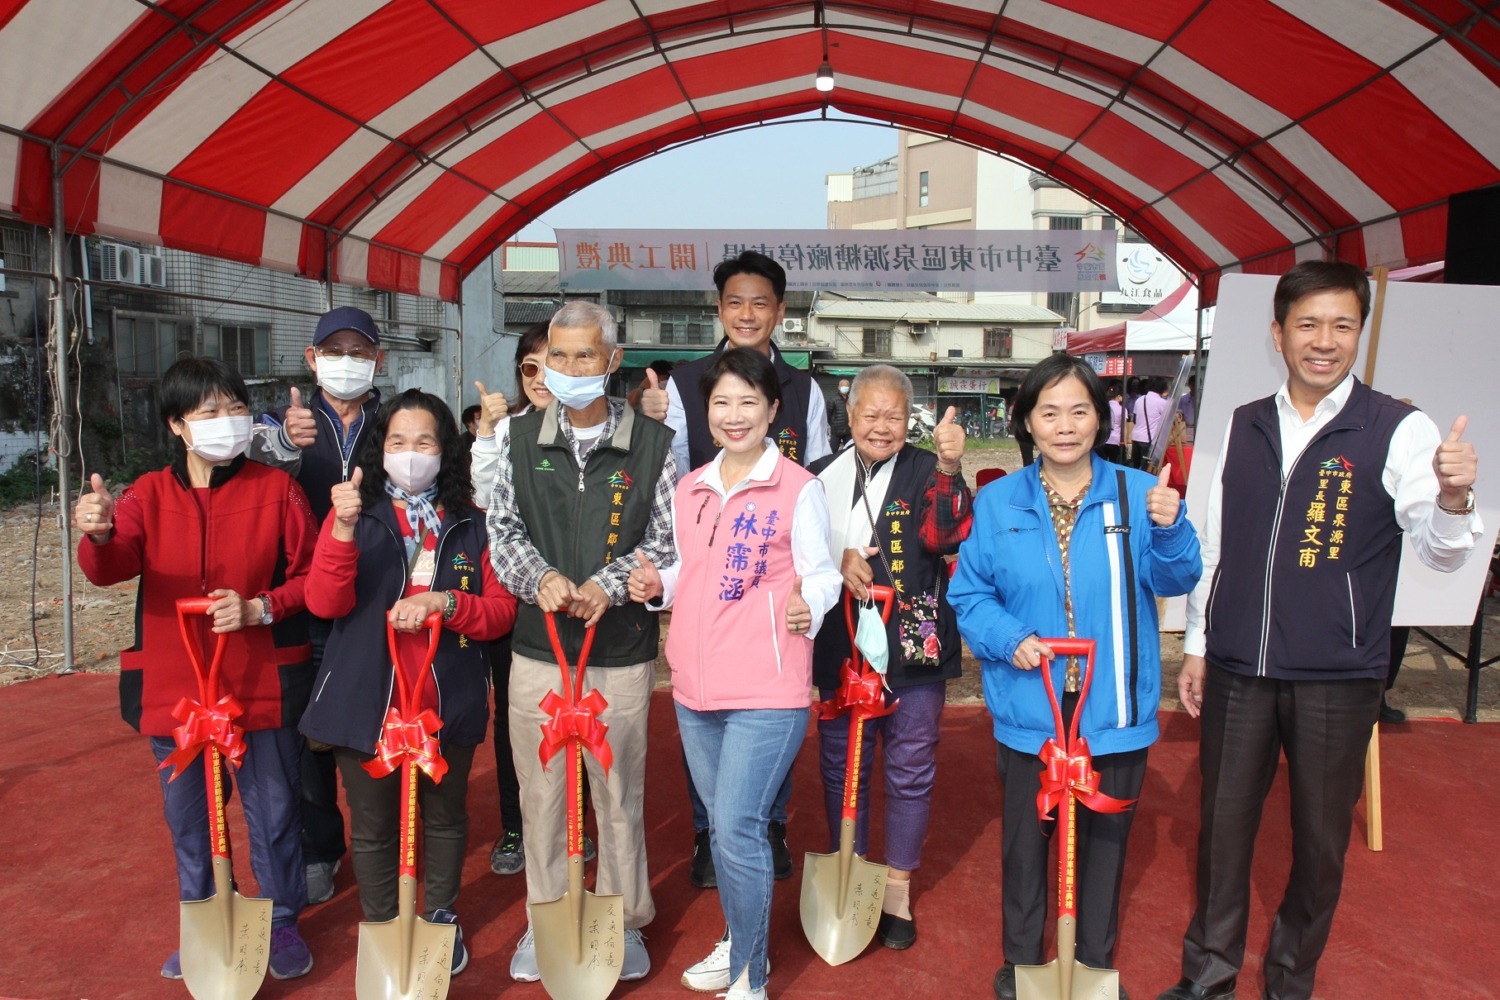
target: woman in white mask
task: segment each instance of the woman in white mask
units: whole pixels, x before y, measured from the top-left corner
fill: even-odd
[[[80,567],[91,582],[103,586],[139,579],[137,629],[134,644],[121,654],[121,713],[149,741],[158,763],[174,754],[179,701],[200,698],[196,674],[178,625],[176,600],[198,597],[212,598],[197,639],[208,656],[221,636],[225,642],[219,695],[233,695],[244,711],[233,721],[245,729],[246,752],[238,769],[224,779],[239,786],[251,843],[250,857],[260,894],[273,900],[269,971],[279,980],[307,974],[314,961],[296,926],[306,898],[298,795],[300,738],[293,724],[307,703],[313,674],[304,617],[304,585],[316,531],[303,489],[285,472],[243,459],[250,432],[249,396],[244,382],[220,360],[188,357],[165,371],[157,396],[167,431],[182,445],[170,467],[142,475],[116,499],[97,472],[75,509]],[[181,900],[205,899],[214,893],[202,755],[197,756],[174,782],[167,779],[173,768],[160,771],[164,811],[175,849]],[[165,978],[182,979],[180,958],[174,951],[160,970]]]
[[[423,623],[433,613],[441,615],[442,633],[432,666],[411,679],[420,696],[420,708],[438,713],[442,723],[436,733],[448,771],[438,784],[424,774],[418,783],[424,855],[424,919],[457,925],[456,905],[467,836],[466,789],[475,748],[484,738],[487,726],[490,642],[511,631],[517,601],[494,577],[483,513],[473,506],[468,462],[453,414],[438,397],[413,389],[383,403],[349,480],[331,488],[332,509],[319,537],[308,582],[308,608],[334,624],[301,730],[309,739],[333,748],[349,805],[353,861],[365,919],[384,922],[397,916],[400,770],[376,779],[362,766],[371,760],[393,697],[392,665],[385,638],[388,624],[397,631],[401,663],[414,670],[422,664],[428,643]],[[460,931],[452,958],[452,973],[463,971],[469,957]]]

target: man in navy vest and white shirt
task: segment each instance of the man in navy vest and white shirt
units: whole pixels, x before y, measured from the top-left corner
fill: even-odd
[[[1202,581],[1189,598],[1179,696],[1190,715],[1201,718],[1200,759],[1202,786],[1196,909],[1185,936],[1181,980],[1158,1000],[1232,998],[1243,957],[1249,912],[1251,859],[1262,808],[1283,750],[1289,762],[1293,860],[1288,883],[1264,953],[1265,996],[1273,1000],[1311,998],[1318,961],[1327,942],[1339,895],[1355,806],[1362,792],[1366,751],[1385,688],[1392,613],[1403,533],[1426,565],[1449,573],[1465,563],[1483,529],[1474,507],[1475,449],[1462,438],[1467,418],[1459,416],[1445,437],[1421,411],[1365,386],[1350,374],[1371,304],[1367,277],[1352,264],[1305,260],[1283,275],[1275,292],[1272,336],[1289,374],[1278,393],[1235,410],[1213,478],[1204,530]]]
[[[770,356],[780,377],[783,399],[769,432],[784,455],[805,467],[831,453],[827,409],[823,394],[809,373],[791,367],[771,340],[785,313],[786,273],[781,265],[761,252],[747,250],[720,263],[714,270],[719,318],[726,335],[711,355],[675,367],[665,388],[657,387],[654,373],[648,372],[648,387],[641,395],[642,414],[665,422],[674,433],[672,445],[679,476],[708,463],[720,451],[708,428],[706,407],[697,382],[713,359],[729,347],[750,347]],[[692,883],[705,889],[717,885],[709,847],[708,818],[688,775],[695,831],[695,852],[689,872]],[[769,834],[777,880],[790,877],[794,866],[785,836],[786,807],[791,787],[790,771],[772,806]]]

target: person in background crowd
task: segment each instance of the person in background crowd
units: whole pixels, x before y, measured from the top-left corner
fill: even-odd
[[[1133,421],[1131,443],[1130,466],[1140,469],[1146,468],[1153,442],[1158,435],[1166,431],[1164,424],[1168,402],[1165,396],[1168,387],[1164,378],[1154,377],[1142,383],[1142,393],[1136,400],[1132,411]]]
[[[437,712],[442,723],[436,734],[447,770],[438,784],[424,772],[419,777],[424,919],[457,927],[450,969],[455,976],[467,966],[468,953],[455,909],[467,839],[467,784],[475,747],[483,741],[488,717],[488,642],[511,630],[517,601],[497,580],[489,563],[483,516],[473,505],[468,459],[449,408],[436,397],[412,388],[382,404],[350,481],[331,488],[332,515],[324,522],[307,582],[307,599],[313,612],[334,623],[313,698],[300,724],[307,738],[334,748],[351,816],[354,866],[365,920],[379,923],[397,917],[400,813],[404,793],[399,765],[379,779],[368,771],[390,707],[399,710],[386,626],[396,629],[400,670],[423,662],[428,643],[424,622],[433,613],[442,615],[442,632],[433,665],[418,678],[418,711]]]
[[[700,378],[697,394],[707,401],[707,419],[715,439],[724,443],[720,454],[679,482],[673,503],[676,562],[668,567],[646,557],[628,579],[632,600],[675,607],[665,651],[672,673],[674,701],[686,759],[708,813],[720,902],[728,927],[708,956],[686,969],[682,984],[701,992],[727,991],[728,1000],[766,1000],[767,952],[774,871],[773,851],[764,835],[774,798],[805,736],[811,699],[811,640],[839,595],[840,577],[828,551],[828,514],[821,482],[777,450],[769,434],[782,398],[778,375],[768,357],[750,347],[719,352]]]
[[[791,367],[771,340],[785,313],[786,274],[783,266],[762,253],[749,250],[719,263],[713,275],[718,294],[718,313],[726,335],[711,355],[679,366],[666,387],[642,392],[642,414],[665,422],[673,432],[673,448],[679,477],[710,462],[719,450],[706,419],[707,409],[699,387],[703,373],[729,348],[746,346],[770,358],[780,380],[782,401],[769,431],[782,455],[804,466],[830,453],[827,407],[821,391],[808,373]],[[688,875],[694,885],[709,889],[716,884],[707,815],[689,772],[687,776],[696,843]],[[790,769],[771,811],[767,834],[773,849],[777,879],[789,878],[795,868],[786,840],[787,805],[791,794]]]
[[[643,820],[647,720],[659,638],[657,616],[630,601],[625,587],[641,551],[658,565],[672,564],[671,507],[677,472],[668,429],[604,394],[607,381],[622,360],[610,311],[591,302],[570,301],[551,318],[543,374],[556,401],[542,410],[513,418],[498,461],[489,513],[490,551],[499,577],[520,600],[508,694],[512,751],[520,783],[528,901],[533,904],[560,899],[567,885],[564,827],[566,778],[561,768],[544,769],[537,754],[547,716],[538,705],[549,690],[561,694],[560,668],[545,627],[544,615],[567,614],[558,627],[566,660],[576,664],[588,626],[597,630],[586,674],[586,687],[599,691],[609,706],[599,719],[606,724],[614,762],[607,775],[592,754],[585,754],[598,829],[597,893],[622,895],[625,944],[620,979],[643,979],[651,965],[640,929],[656,915],[649,882]],[[534,937],[529,922],[511,962],[510,975],[519,982],[539,980]]]
[[[627,394],[627,403],[631,408],[639,410],[644,392],[649,389],[659,389],[667,384],[674,366],[672,362],[660,359],[651,362],[640,383]]]
[[[122,718],[148,738],[157,764],[176,762],[179,701],[200,698],[198,679],[181,635],[175,601],[200,595],[213,599],[197,636],[206,662],[220,637],[225,641],[219,695],[232,695],[244,709],[233,723],[244,728],[245,752],[231,778],[240,793],[249,834],[249,857],[260,895],[272,899],[269,969],[272,978],[287,979],[308,974],[314,960],[296,925],[307,898],[299,830],[300,740],[295,727],[312,687],[311,651],[307,643],[304,589],[316,530],[304,491],[284,472],[244,460],[252,435],[248,390],[240,377],[217,359],[190,358],[177,361],[164,373],[158,396],[162,422],[181,444],[170,467],[143,475],[114,501],[97,473],[75,509],[80,570],[95,585],[107,586],[139,578],[135,642],[121,654],[120,695]],[[203,900],[215,895],[205,778],[206,750],[186,765],[159,769],[164,811],[176,856],[180,900]],[[180,955],[175,951],[161,968],[163,978],[182,979]]]
[[[1109,432],[1105,442],[1097,450],[1100,456],[1109,462],[1122,465],[1124,460],[1122,441],[1124,440],[1125,416],[1122,391],[1118,380],[1108,383],[1106,394],[1108,399],[1110,415]]]
[[[467,453],[471,450],[475,440],[479,417],[483,407],[478,404],[472,404],[462,411],[461,422],[464,429],[461,439],[463,450]]]
[[[848,378],[841,378],[838,384],[836,395],[829,401],[827,415],[830,437],[831,450],[836,453],[842,450],[850,438],[850,421],[848,412],[851,383]]]
[[[955,553],[971,527],[973,496],[961,472],[966,435],[953,419],[952,407],[934,430],[933,452],[905,442],[913,388],[907,375],[889,365],[866,367],[854,380],[848,402],[854,447],[813,464],[827,492],[830,521],[829,548],[850,594],[863,602],[872,584],[896,588],[896,602],[885,632],[891,660],[884,676],[890,699],[900,698],[895,713],[865,723],[867,750],[861,762],[861,787],[867,787],[877,733],[883,741],[885,792],[884,844],[889,873],[877,934],[887,947],[904,950],[916,941],[916,926],[910,904],[911,877],[920,864],[930,814],[940,722],[948,681],[961,674],[962,648],[953,611],[947,600],[948,565],[943,556]],[[850,725],[842,718],[819,721],[820,757],[831,851],[838,847]],[[814,679],[824,700],[835,695],[842,681],[841,666],[851,654],[848,632],[840,620],[819,633],[814,648]],[[869,797],[860,797],[854,851],[863,856],[868,850]]]
[[[1004,793],[1001,857],[1004,961],[992,984],[997,1000],[1016,998],[1015,965],[1042,964],[1048,892],[1055,883],[1047,867],[1048,842],[1057,823],[1038,823],[1039,751],[1057,731],[1039,668],[1053,670],[1046,637],[1093,638],[1098,647],[1087,701],[1080,706],[1084,664],[1070,657],[1059,694],[1065,726],[1082,710],[1079,735],[1088,741],[1102,794],[1127,801],[1138,798],[1146,775],[1148,747],[1157,739],[1161,673],[1156,598],[1186,594],[1202,573],[1198,539],[1176,492],[1161,478],[1107,463],[1093,451],[1107,436],[1109,411],[1102,383],[1084,360],[1056,353],[1036,365],[1024,379],[1013,409],[1019,430],[1035,441],[1041,461],[994,483],[979,494],[970,538],[960,547],[958,566],[949,594],[963,636],[981,664],[985,699],[992,716]],[[1077,810],[1077,961],[1095,968],[1113,968],[1122,880],[1134,808],[1115,813]]]
[[[331,488],[347,479],[382,399],[372,380],[385,360],[374,318],[355,306],[341,306],[324,313],[316,324],[311,345],[304,350],[305,362],[317,377],[318,391],[306,407],[299,388],[290,389],[290,406],[263,414],[261,432],[255,436],[249,457],[290,471],[305,491],[318,525],[325,521],[331,509]],[[345,847],[344,819],[337,800],[337,767],[330,751],[307,744],[302,751],[302,837],[309,903],[322,903],[331,897]],[[314,616],[307,624],[314,672],[320,669],[332,623]]]
[[[1404,533],[1425,565],[1449,573],[1465,563],[1483,532],[1472,494],[1478,463],[1473,445],[1462,439],[1468,419],[1460,415],[1445,438],[1431,419],[1409,405],[1370,389],[1351,375],[1370,302],[1369,281],[1358,267],[1344,262],[1303,261],[1283,274],[1274,292],[1271,337],[1287,368],[1287,379],[1274,395],[1240,406],[1231,418],[1211,481],[1203,549],[1204,575],[1188,602],[1179,698],[1190,715],[1200,718],[1201,820],[1197,859],[1197,905],[1183,940],[1182,979],[1159,1000],[1233,998],[1250,916],[1250,869],[1265,799],[1284,751],[1289,767],[1292,862],[1286,888],[1264,950],[1264,993],[1271,1000],[1300,1000],[1313,996],[1316,970],[1333,925],[1356,802],[1362,793],[1368,741],[1378,718],[1391,658],[1391,621]]]
[[[487,391],[481,382],[474,383],[481,395],[481,413],[476,430],[476,445],[471,454],[476,502],[487,511],[501,449],[507,447],[506,438],[511,417],[546,409],[554,397],[545,385],[544,366],[546,360],[548,323],[537,323],[527,328],[517,340],[514,380],[518,388],[515,399],[508,399],[503,393]],[[512,653],[510,633],[495,642],[490,656],[495,707],[493,737],[502,831],[492,846],[489,863],[494,874],[511,875],[525,870],[525,854],[519,782],[511,750],[508,692]],[[584,835],[584,859],[591,862],[597,856],[593,838]],[[588,785],[585,777],[585,804],[588,800]]]

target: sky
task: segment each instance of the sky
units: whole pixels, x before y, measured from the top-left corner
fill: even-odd
[[[871,164],[896,153],[898,133],[890,127],[844,121],[789,119],[781,123],[734,132],[688,144],[638,162],[612,174],[542,214],[542,223],[530,223],[513,240],[553,242],[553,228],[756,228],[827,229],[825,175]]]

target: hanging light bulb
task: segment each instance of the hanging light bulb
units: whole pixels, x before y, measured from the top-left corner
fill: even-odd
[[[815,85],[817,90],[824,93],[831,92],[835,87],[834,74],[826,57],[818,69],[816,74]]]

